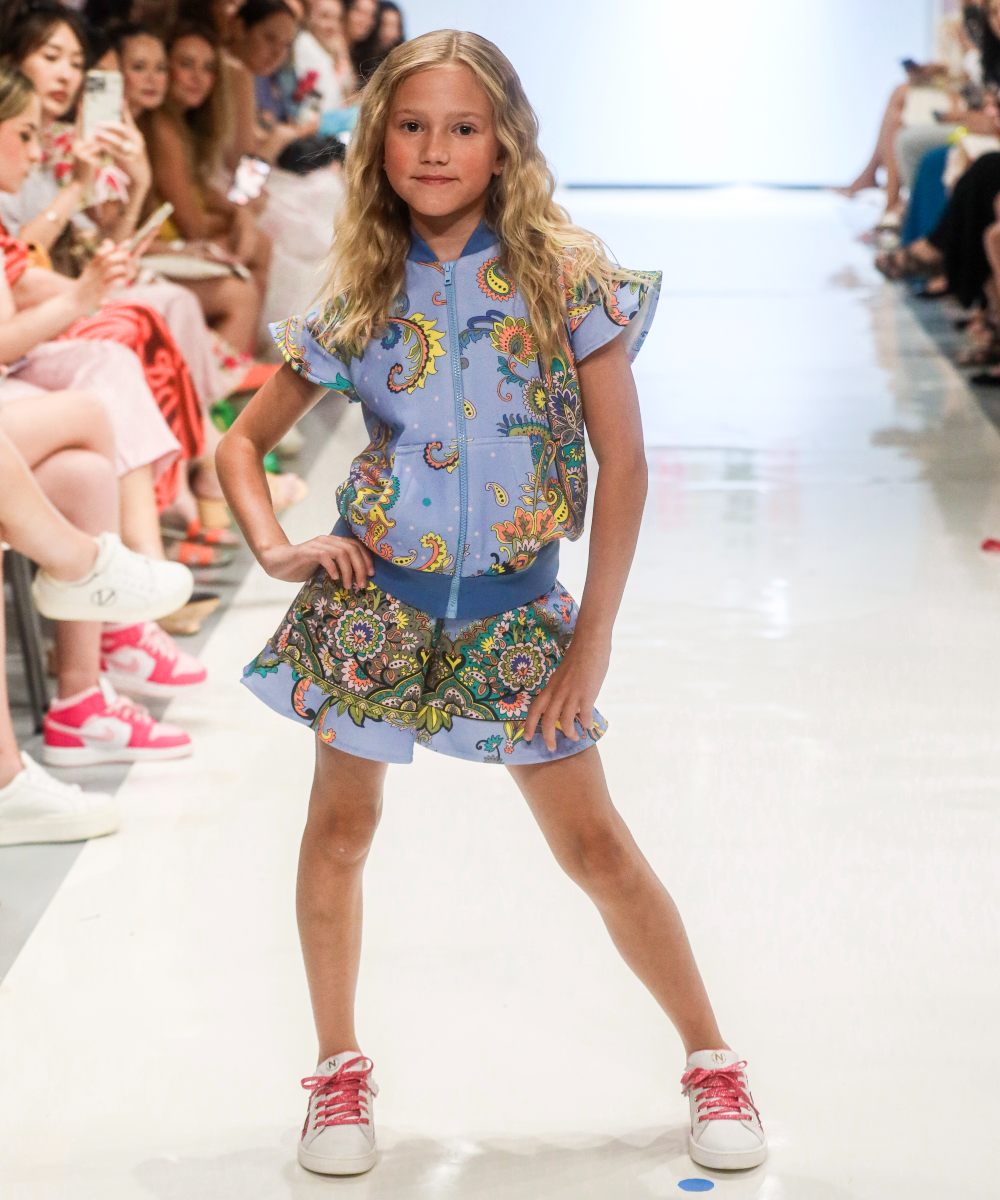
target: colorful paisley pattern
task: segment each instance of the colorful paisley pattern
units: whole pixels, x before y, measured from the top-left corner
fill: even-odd
[[[400,344],[405,347],[408,367],[399,362],[392,365],[388,373],[387,384],[391,392],[412,394],[416,389],[425,387],[428,376],[436,373],[436,360],[447,353],[441,344],[444,337],[443,331],[437,329],[437,322],[418,312],[407,316],[393,316],[389,318],[387,331],[381,340],[382,348],[390,349]]]
[[[523,738],[525,721],[532,699],[545,687],[570,644],[578,610],[571,596],[558,583],[548,594],[525,606],[473,622],[444,621],[407,605],[371,584],[359,595],[342,588],[320,570],[302,589],[265,649],[246,667],[245,677],[257,677],[254,686],[262,690],[270,675],[290,679],[289,714],[312,726],[327,743],[337,740],[331,725],[345,717],[356,729],[368,728],[374,745],[379,725],[409,730],[424,744],[467,720],[480,724],[483,733],[466,739],[480,752],[483,761],[501,762]],[[607,727],[597,713],[589,736],[596,741]],[[306,697],[319,693],[318,706],[311,707]],[[289,676],[279,672],[283,664],[292,668]]]
[[[480,290],[490,299],[504,302],[512,298],[517,292],[516,286],[498,265],[499,256],[484,261],[477,274],[477,280]]]

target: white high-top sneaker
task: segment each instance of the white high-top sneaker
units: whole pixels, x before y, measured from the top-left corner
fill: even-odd
[[[377,1161],[373,1112],[373,1098],[379,1090],[372,1077],[373,1062],[356,1050],[347,1050],[327,1059],[318,1065],[315,1075],[301,1080],[301,1086],[311,1092],[307,1115],[297,1152],[298,1162],[309,1171],[331,1175],[360,1174],[370,1169]]]
[[[687,1059],[688,1070],[682,1075],[683,1094],[689,1097],[690,1114],[689,1153],[694,1162],[705,1167],[717,1169],[743,1169],[760,1165],[767,1157],[767,1142],[758,1111],[753,1103],[745,1070],[747,1063],[733,1051],[720,1049],[694,1052]]]

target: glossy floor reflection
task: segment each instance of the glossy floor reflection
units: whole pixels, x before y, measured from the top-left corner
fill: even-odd
[[[855,242],[842,201],[826,195],[733,190],[704,193],[568,193],[575,217],[602,232],[624,264],[665,268],[667,295],[637,367],[651,464],[650,498],[601,706],[612,727],[600,748],[619,809],[681,908],[727,1040],[746,1057],[772,1150],[764,1167],[732,1176],[695,1168],[686,1155],[681,1048],[668,1022],[621,963],[590,903],[561,875],[505,772],[419,752],[413,767],[391,769],[383,821],[367,868],[359,1033],[376,1066],[382,1163],[359,1180],[325,1181],[293,1163],[314,1047],[294,924],[292,881],[311,768],[309,735],[272,715],[236,684],[241,666],[272,630],[294,590],[253,570],[205,649],[212,680],[200,698],[169,710],[199,736],[193,761],[133,770],[123,784],[124,830],[83,850],[0,989],[0,1194],[22,1200],[269,1200],[337,1194],[376,1198],[638,1200],[685,1195],[681,1181],[706,1178],[730,1200],[987,1200],[1000,1190],[993,1108],[1000,984],[996,639],[1000,562],[979,552],[981,538],[1000,534],[1000,442],[954,372]],[[312,496],[287,522],[293,538],[317,532],[360,427],[352,409],[311,472]],[[579,595],[586,557],[567,546],[561,580]]]

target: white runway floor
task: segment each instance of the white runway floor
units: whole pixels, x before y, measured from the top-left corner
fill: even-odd
[[[764,1167],[732,1176],[695,1167],[687,1157],[682,1047],[667,1020],[618,958],[594,909],[558,869],[505,771],[418,752],[414,766],[390,770],[385,812],[366,873],[359,1037],[376,1066],[381,1164],[355,1181],[312,1178],[293,1161],[315,1049],[294,921],[292,882],[311,769],[311,739],[237,687],[241,667],[272,631],[295,589],[252,571],[204,653],[212,682],[168,713],[197,735],[196,758],[131,770],[122,787],[123,831],[84,848],[0,988],[0,1195],[5,1200],[264,1200],[341,1195],[376,1200],[641,1200],[684,1195],[683,1180],[709,1180],[725,1200],[986,1200],[1000,1194],[996,1096],[1000,1076],[998,891],[1000,560],[979,551],[982,538],[1000,534],[1000,440],[960,381],[856,242],[845,203],[827,195],[736,190],[706,193],[568,193],[574,217],[601,232],[625,264],[666,270],[665,298],[637,366],[651,465],[650,501],[600,706],[612,726],[600,747],[618,807],[679,905],[726,1038],[746,1059],[772,1151]],[[328,529],[332,493],[361,429],[352,409],[311,474],[311,498],[286,522],[293,537]],[[564,550],[563,583],[579,595],[586,548]]]

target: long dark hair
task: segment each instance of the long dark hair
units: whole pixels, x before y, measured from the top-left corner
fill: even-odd
[[[0,18],[0,62],[17,65],[45,44],[53,30],[60,25],[68,26],[79,43],[87,66],[92,60],[89,33],[86,21],[79,13],[51,0],[30,0],[27,4],[7,1],[2,7]]]
[[[984,6],[981,30],[981,40],[980,44],[983,74],[983,85],[996,87],[1000,85],[1000,38],[994,33],[989,15],[988,9]]]
[[[380,0],[374,27],[371,34],[361,42],[350,47],[352,62],[361,81],[366,82],[372,75],[394,46],[386,49],[379,49],[379,31],[383,14],[387,11],[395,12],[399,17],[402,36],[395,46],[406,40],[404,17],[399,5],[390,0]]]
[[[248,0],[235,12],[235,17],[248,29],[278,13],[288,15],[298,22],[292,9],[282,0]]]

